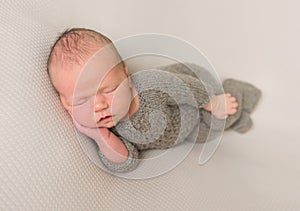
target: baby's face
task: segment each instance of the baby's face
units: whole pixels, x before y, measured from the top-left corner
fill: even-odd
[[[128,119],[128,113],[131,111],[136,109],[137,104],[134,103],[137,101],[132,101],[134,92],[135,90],[128,76],[129,76],[127,67],[122,68],[115,66],[106,74],[101,83],[96,92],[90,91],[93,90],[88,88],[94,83],[87,81],[88,86],[79,90],[80,94],[80,98],[78,99],[74,96],[75,84],[82,68],[79,67],[74,73],[64,73],[65,75],[59,78],[65,82],[63,82],[62,93],[60,96],[61,101],[65,109],[82,125],[93,128],[96,127],[104,127],[109,128],[115,126],[120,121]]]

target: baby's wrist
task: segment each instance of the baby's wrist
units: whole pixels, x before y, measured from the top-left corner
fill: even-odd
[[[108,128],[100,127],[99,129],[101,136],[105,139],[110,138],[111,133],[112,133]]]

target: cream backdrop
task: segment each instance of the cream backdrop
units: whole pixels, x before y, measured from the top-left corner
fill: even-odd
[[[163,0],[141,1],[135,0],[121,1],[113,0],[109,1],[93,0],[80,1],[60,0],[27,0],[19,1],[1,0],[0,13],[1,32],[0,37],[1,95],[0,190],[0,210],[208,210],[300,210],[300,169],[299,164],[300,156],[299,109],[299,72],[300,68],[298,56],[300,48],[299,9],[300,4],[296,1],[270,0],[233,0],[221,1]],[[62,108],[46,74],[46,61],[51,45],[58,33],[69,27],[81,27],[92,28],[105,34],[114,40],[141,33],[158,33],[172,35],[188,42],[203,52],[214,67],[221,79],[232,77],[253,83],[263,91],[262,99],[252,114],[254,126],[247,134],[241,134],[231,131],[225,132],[214,156],[203,166],[196,164],[203,145],[196,145],[186,159],[171,171],[154,178],[143,180],[129,180],[113,176],[97,167],[87,156],[77,139],[88,140],[83,136],[78,136],[69,116]],[[149,60],[133,60],[127,61],[129,68],[157,66]]]

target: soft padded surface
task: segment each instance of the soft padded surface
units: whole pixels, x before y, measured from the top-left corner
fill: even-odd
[[[61,1],[33,0],[16,1],[2,0],[0,10],[1,33],[0,38],[0,62],[1,66],[0,79],[0,113],[1,119],[0,166],[0,210],[7,210],[252,210],[300,210],[299,123],[299,94],[293,92],[298,83],[299,75],[295,77],[297,51],[291,47],[289,58],[283,40],[295,41],[292,46],[297,46],[299,34],[285,31],[287,12],[286,2],[269,4],[258,1],[248,1],[244,4],[233,0],[215,3],[200,1],[186,4],[181,1],[154,1],[144,2],[136,0],[130,2],[112,1],[102,2],[91,0],[82,3],[66,0]],[[91,144],[90,140],[77,133],[68,114],[63,109],[46,73],[46,62],[51,46],[59,32],[73,26],[90,27],[103,32],[114,39],[136,33],[149,32],[167,33],[184,38],[206,52],[222,78],[232,77],[251,82],[261,88],[264,94],[260,103],[252,115],[254,126],[250,132],[242,135],[232,131],[226,132],[215,155],[203,166],[198,165],[198,158],[203,145],[196,145],[184,161],[178,164],[174,169],[154,178],[142,180],[130,180],[113,176],[102,170],[85,154],[79,143],[78,138]],[[290,19],[296,21],[299,17]]]

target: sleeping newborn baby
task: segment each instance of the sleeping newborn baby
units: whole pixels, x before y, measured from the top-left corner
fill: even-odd
[[[216,87],[216,82],[209,76],[208,71],[198,65],[187,63],[177,63],[161,67],[139,74],[130,75],[127,67],[114,47],[111,40],[105,36],[93,30],[81,28],[74,28],[64,32],[57,40],[53,46],[48,61],[47,68],[50,79],[59,96],[63,106],[71,116],[76,127],[80,132],[95,140],[99,148],[98,153],[103,164],[110,170],[116,172],[126,172],[135,169],[139,162],[139,151],[151,149],[165,149],[178,144],[186,140],[194,129],[199,127],[199,133],[197,137],[197,142],[205,142],[211,127],[211,118],[225,122],[225,130],[232,129],[240,133],[248,131],[252,125],[250,115],[261,95],[261,90],[248,83],[233,79],[228,79],[223,82],[225,93],[220,90],[212,95],[208,94],[207,88]],[[106,65],[110,57],[95,58],[95,54],[107,46],[111,46],[110,56],[116,58],[116,65]],[[203,76],[208,77],[211,83],[204,85],[189,68],[200,72]],[[96,90],[92,89],[94,78],[102,78],[101,84],[96,85]],[[83,69],[93,68],[93,74],[88,73],[87,77],[83,77]],[[81,85],[77,86],[80,77],[84,79]]]

